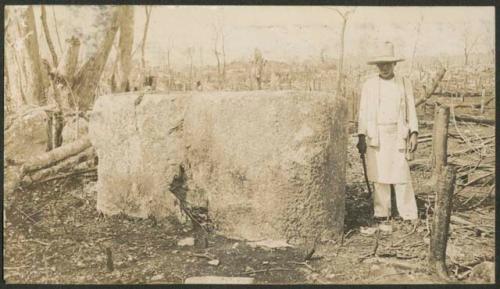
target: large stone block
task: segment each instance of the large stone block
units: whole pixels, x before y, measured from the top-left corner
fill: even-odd
[[[174,215],[178,213],[178,208],[175,197],[170,193],[169,188],[179,170],[183,157],[183,151],[181,133],[185,99],[183,95],[151,94],[140,95],[136,93],[125,93],[121,94],[100,96],[95,103],[89,124],[89,136],[98,156],[98,177],[97,188],[98,192],[97,203],[97,209],[106,214],[116,214],[122,212],[131,216],[146,217],[152,215],[160,218]]]
[[[99,156],[98,179],[98,209],[107,214],[123,213],[144,217],[151,215],[162,217],[177,215],[176,198],[168,191],[174,182],[183,181],[187,191],[182,197],[192,203],[208,206],[209,213],[217,228],[217,232],[230,237],[252,240],[263,239],[285,240],[291,243],[301,243],[318,235],[325,239],[341,233],[343,228],[346,149],[345,101],[325,92],[253,91],[249,92],[199,92],[191,94],[147,94],[140,98],[137,93],[101,96],[97,101],[90,119],[89,134]]]
[[[206,195],[210,214],[220,232],[230,237],[254,240],[259,239],[284,239],[292,243],[301,243],[318,235],[325,239],[342,232],[344,213],[345,168],[347,139],[345,123],[344,101],[331,94],[319,92],[265,91],[228,92],[197,94],[193,95],[186,111],[184,122],[184,141],[187,149],[185,166],[189,181],[190,196],[201,193]]]

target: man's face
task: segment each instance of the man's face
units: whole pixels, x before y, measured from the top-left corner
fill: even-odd
[[[378,63],[377,66],[382,77],[389,77],[393,74],[395,65],[397,63],[392,62],[388,62],[386,63]]]

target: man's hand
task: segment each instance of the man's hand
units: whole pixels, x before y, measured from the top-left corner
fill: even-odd
[[[366,153],[367,148],[366,144],[365,135],[361,134],[359,135],[358,136],[358,141],[357,148],[359,152],[361,155]]]
[[[415,152],[417,148],[418,144],[418,134],[417,132],[413,132],[410,134],[409,147],[409,151],[411,152]]]

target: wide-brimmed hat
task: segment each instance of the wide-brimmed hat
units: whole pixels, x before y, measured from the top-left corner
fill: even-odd
[[[404,61],[404,58],[396,57],[394,51],[394,46],[392,42],[387,41],[378,47],[377,48],[378,52],[374,53],[374,56],[366,63],[371,64],[384,63],[393,62],[397,62]]]

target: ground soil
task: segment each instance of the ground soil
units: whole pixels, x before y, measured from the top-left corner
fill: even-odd
[[[411,170],[418,201],[420,221],[416,228],[397,220],[393,221],[394,233],[389,236],[365,236],[360,233],[360,227],[370,224],[373,207],[367,198],[360,160],[355,148],[356,139],[353,135],[350,139],[346,197],[345,237],[342,243],[331,242],[319,247],[313,259],[303,264],[304,248],[253,248],[245,241],[229,239],[213,234],[208,237],[208,248],[200,249],[190,246],[178,246],[178,241],[193,236],[192,226],[165,220],[135,219],[125,216],[102,217],[96,210],[95,174],[66,178],[19,189],[5,200],[4,223],[4,279],[9,283],[183,283],[187,277],[208,275],[254,277],[257,283],[428,283],[444,282],[427,273],[428,224],[432,211],[434,191],[429,182],[432,174],[428,162]],[[493,175],[463,189],[458,185],[454,198],[452,214],[480,226],[481,229],[452,223],[447,252],[447,265],[454,282],[469,282],[467,278],[473,265],[486,260],[494,261],[494,169]],[[480,141],[477,137],[494,135],[494,127],[460,123],[455,126],[453,120],[450,124],[450,133],[457,135],[462,134],[470,143],[465,142],[459,137],[450,138],[449,151],[460,151],[471,145],[477,146]],[[428,159],[431,148],[431,141],[419,144],[415,159]],[[450,160],[477,163],[479,150]],[[479,146],[483,158],[494,156],[494,146]],[[433,111],[429,108],[421,120],[432,120]],[[431,133],[431,127],[422,124],[420,135]],[[478,116],[478,110],[465,109],[459,112]],[[109,270],[107,251],[111,251],[113,270]],[[471,170],[468,180],[462,177],[457,184],[466,183],[477,170]],[[215,266],[208,263],[212,257],[219,260],[219,265]],[[492,118],[495,110],[487,110],[487,115]],[[466,100],[477,104],[477,99]],[[376,242],[378,248],[373,255]]]

